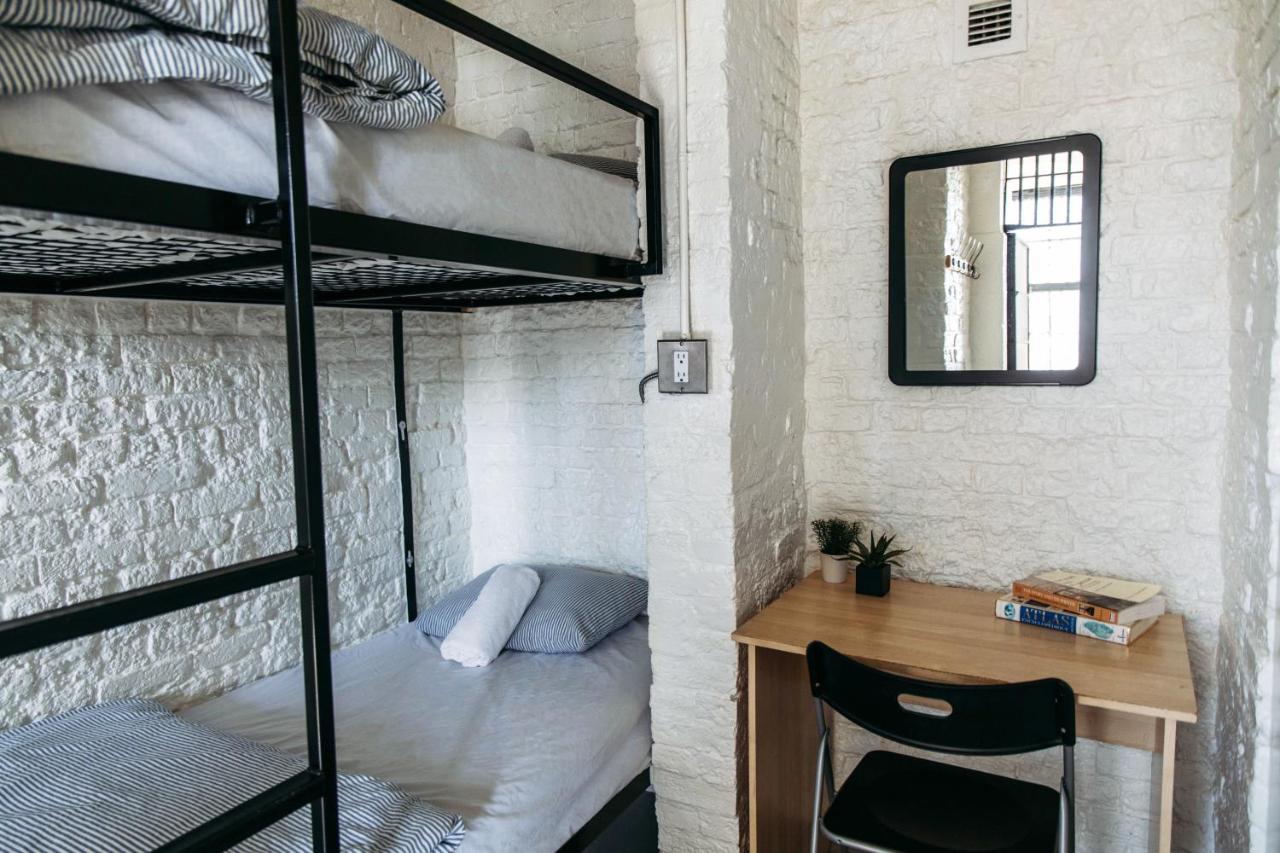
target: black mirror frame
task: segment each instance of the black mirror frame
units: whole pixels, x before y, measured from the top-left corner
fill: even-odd
[[[1096,365],[1101,167],[1102,142],[1096,135],[1084,133],[1016,143],[899,158],[891,164],[889,172],[889,237],[888,246],[889,306],[888,311],[889,377],[895,385],[912,386],[961,385],[1086,385],[1096,377]],[[966,371],[908,370],[906,363],[905,214],[905,177],[911,172],[979,163],[1062,150],[1065,144],[1083,153],[1085,163],[1082,202],[1080,323],[1080,356],[1076,367],[1070,370],[972,370]]]

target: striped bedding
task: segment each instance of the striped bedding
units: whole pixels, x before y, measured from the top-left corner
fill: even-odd
[[[133,82],[196,81],[234,89],[260,101],[271,101],[266,0],[0,0],[0,96],[74,86]],[[350,22],[313,8],[303,7],[298,10],[299,44],[302,58],[303,110],[324,120],[385,129],[417,128],[438,118],[446,106],[439,82],[417,61],[379,37]]]
[[[0,846],[6,851],[52,853],[88,850],[149,851],[306,768],[301,757],[180,718],[158,703],[137,699],[116,701],[71,711],[0,734]],[[459,847],[466,832],[460,818],[414,799],[395,786],[370,776],[339,774],[340,841],[344,851],[415,851],[419,853],[450,853]],[[312,850],[309,811],[303,808],[233,848],[251,853]]]

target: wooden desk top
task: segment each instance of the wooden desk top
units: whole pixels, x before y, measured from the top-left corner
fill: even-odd
[[[844,584],[827,584],[815,572],[774,601],[732,635],[739,643],[803,655],[807,644],[816,639],[869,664],[909,670],[925,679],[1010,682],[1057,676],[1072,685],[1079,704],[1186,722],[1196,722],[1197,712],[1182,616],[1165,615],[1132,645],[1127,647],[996,618],[994,611],[995,592],[939,586],[894,579],[886,597],[856,596],[852,577]]]

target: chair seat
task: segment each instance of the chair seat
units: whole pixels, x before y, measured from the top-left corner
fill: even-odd
[[[1028,851],[1051,853],[1055,847],[1059,808],[1059,792],[1049,787],[882,750],[868,753],[841,787],[823,819],[824,826],[833,836],[906,853],[1022,853]]]

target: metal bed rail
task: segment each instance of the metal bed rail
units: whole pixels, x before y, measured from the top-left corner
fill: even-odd
[[[634,273],[643,276],[658,274],[663,270],[663,226],[662,222],[660,124],[657,108],[470,13],[445,0],[393,0],[399,5],[446,26],[454,31],[640,119],[643,126],[643,162],[646,194],[645,207],[647,244],[645,262]]]
[[[338,850],[337,790],[325,538],[310,241],[304,150],[296,0],[267,0],[279,194],[280,248],[286,327],[297,546],[294,550],[0,623],[0,659],[284,581],[297,579],[301,617],[308,757],[308,769],[251,798],[168,843],[164,850],[225,850],[302,807],[311,805],[313,848],[328,853]]]

